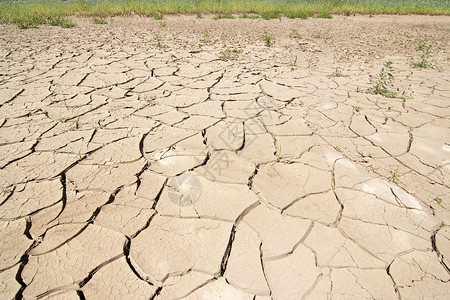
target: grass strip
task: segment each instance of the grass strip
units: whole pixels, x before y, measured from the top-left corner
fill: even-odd
[[[292,18],[304,18],[326,14],[340,14],[348,16],[352,14],[403,14],[450,15],[450,0],[73,0],[63,1],[51,0],[31,1],[21,0],[0,1],[0,22],[6,23],[35,25],[42,24],[49,18],[59,18],[65,16],[112,17],[112,16],[137,14],[147,16],[151,16],[159,19],[166,14],[218,14],[222,15],[235,14],[257,14],[266,19],[277,18],[281,16]]]

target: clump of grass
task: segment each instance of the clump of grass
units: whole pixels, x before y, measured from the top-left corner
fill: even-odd
[[[259,13],[262,18],[266,20],[273,19],[281,18],[281,16],[280,12],[276,11],[263,11]]]
[[[165,47],[164,46],[159,36],[157,34],[155,37],[157,43],[157,47],[161,49],[161,48]]]
[[[344,12],[345,17],[346,16],[351,16],[351,11],[347,10]]]
[[[234,19],[235,17],[230,13],[226,13],[224,14],[220,14],[215,16],[214,18],[215,20],[222,19]]]
[[[377,95],[381,95],[388,98],[397,98],[397,92],[391,90],[394,77],[392,74],[393,69],[391,60],[384,63],[384,64],[379,74],[377,79],[371,79],[372,88],[367,89],[367,92],[373,94]]]
[[[265,32],[262,37],[265,43],[265,46],[270,47],[274,44],[273,37],[270,33]]]
[[[107,21],[106,20],[102,18],[98,18],[94,17],[93,19],[93,23],[96,24],[107,24]]]
[[[331,19],[333,18],[331,14],[328,12],[322,12],[318,14],[317,17],[318,18],[324,18]]]
[[[203,17],[202,13],[199,11],[198,12],[197,10],[196,15],[198,19],[202,19]]]
[[[237,59],[239,56],[243,51],[242,49],[233,49],[231,50],[227,49],[223,51],[222,50],[219,56],[220,59],[224,61],[226,61],[232,59]]]
[[[400,182],[399,175],[399,167],[396,167],[398,168],[394,171],[391,171],[392,176],[391,181],[395,183],[396,181],[399,182]]]
[[[36,28],[39,26],[37,25],[42,25],[46,24],[54,26],[59,26],[63,28],[69,28],[77,26],[76,25],[76,24],[69,20],[60,16],[50,16],[45,18],[41,17],[38,17],[34,16],[36,17],[31,17],[22,19],[16,22],[16,25],[21,29]]]
[[[211,37],[210,37],[208,29],[205,26],[203,37],[200,41],[201,41],[201,43],[205,44],[209,44],[211,41]]]
[[[331,77],[343,77],[345,76],[342,71],[338,66],[333,73],[328,76]]]
[[[418,61],[414,61],[413,59],[410,61],[410,65],[415,68],[436,68],[435,64],[431,61],[429,60],[432,56],[430,50],[433,46],[432,44],[427,44],[423,41],[420,41],[418,46],[415,51],[418,51],[422,52],[421,55],[420,59]]]
[[[162,16],[164,15],[158,12],[154,13],[153,13],[152,17],[153,15],[154,19],[158,20],[162,20],[164,16]]]
[[[291,33],[289,35],[290,38],[302,38],[302,37],[301,33],[300,35],[297,29],[291,29]]]
[[[259,15],[255,14],[251,14],[243,13],[240,17],[240,18],[251,19],[258,19],[259,17]]]
[[[301,10],[291,10],[293,11],[288,11],[284,12],[284,15],[289,18],[293,19],[296,18],[305,19],[309,18],[312,14],[312,13],[307,11]]]
[[[64,28],[68,28],[75,27],[76,25],[76,24],[65,18],[58,16],[54,17],[47,17],[47,21],[46,23],[53,26],[59,26]]]
[[[125,1],[109,0],[77,0],[69,1],[48,0],[44,1],[0,1],[0,21],[8,23],[21,24],[25,26],[32,26],[34,22],[26,22],[31,18],[37,17],[44,18],[57,15],[82,15],[91,17],[98,16],[106,16],[127,15],[133,12],[140,15],[154,16],[161,19],[164,14],[194,14],[198,12],[214,14],[228,12],[232,12],[237,14],[253,12],[276,11],[283,15],[294,17],[299,12],[311,12],[316,13],[327,12],[331,14],[346,14],[350,13],[375,14],[418,14],[441,15],[450,15],[450,7],[447,0],[379,0],[373,1],[363,0],[303,0],[299,1],[285,0],[257,0],[201,0],[191,1],[169,0],[129,0]]]

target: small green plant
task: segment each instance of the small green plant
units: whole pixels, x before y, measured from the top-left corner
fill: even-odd
[[[47,111],[43,111],[44,116],[48,118],[50,118]]]
[[[302,37],[301,33],[300,35],[297,29],[291,29],[291,33],[289,35],[290,38],[298,38],[298,39],[302,38]]]
[[[319,13],[317,16],[317,18],[324,18],[331,19],[334,17],[328,12],[321,12],[323,13]]]
[[[203,37],[200,41],[204,44],[208,44],[212,41],[211,40],[208,29],[205,26]]]
[[[198,19],[202,19],[203,17],[202,13],[199,11],[198,12],[197,10],[196,15]]]
[[[107,24],[107,21],[105,19],[99,18],[94,17],[93,19],[93,23],[96,24]]]
[[[242,49],[233,49],[231,50],[227,49],[225,50],[220,52],[219,58],[224,61],[226,61],[232,59],[237,59],[239,56],[243,51]]]
[[[338,146],[333,147],[336,149],[334,150],[338,150],[337,151],[342,153],[342,149]]]
[[[352,13],[348,10],[346,11],[345,11],[344,15],[346,16],[350,16],[351,14]]]
[[[273,36],[270,34],[266,32],[265,32],[262,37],[265,43],[265,46],[270,47],[274,44],[273,40]]]
[[[158,20],[162,20],[164,16],[162,16],[164,15],[158,12],[153,14],[154,19]]]
[[[399,175],[399,167],[397,167],[396,171],[392,172],[391,171],[392,176],[391,181],[393,182],[397,181],[400,182]]]
[[[273,19],[281,18],[281,14],[277,11],[262,11],[264,12],[260,12],[260,16],[264,19],[266,20]]]
[[[160,25],[163,29],[164,28],[167,26],[167,23],[165,22],[161,22]]]
[[[420,59],[417,61],[413,61],[415,60],[411,59],[410,64],[412,67],[417,68],[434,68],[436,67],[434,63],[433,62],[429,60],[432,56],[430,52],[430,49],[434,46],[431,44],[427,44],[423,41],[421,41],[416,49],[416,51],[418,51],[422,52],[421,55]]]
[[[243,13],[240,17],[240,18],[251,19],[258,19],[259,17],[259,15],[255,14],[251,14]]]
[[[370,153],[368,154],[363,154],[361,155],[365,158],[369,157],[367,158],[374,158],[374,154]]]
[[[78,116],[76,120],[76,124],[75,125],[77,130],[79,127],[79,122],[80,116]]]
[[[394,77],[392,74],[393,69],[391,60],[384,63],[384,64],[379,74],[378,79],[371,78],[371,83],[373,86],[367,90],[367,92],[373,94],[377,95],[381,95],[388,98],[397,98],[397,92],[390,90]]]
[[[81,154],[81,152],[79,149],[78,158],[80,162],[81,160],[82,162],[83,158]]]
[[[215,20],[222,19],[234,19],[235,17],[230,13],[226,13],[224,14],[220,14],[215,16],[214,18]]]
[[[363,109],[361,107],[357,106],[355,108],[354,106],[354,110],[357,112],[359,112]]]
[[[58,16],[54,17],[47,17],[47,21],[46,23],[53,26],[59,26],[63,28],[68,28],[75,27],[76,25],[76,24],[65,18]]]
[[[159,49],[160,47],[160,49],[164,47],[164,45],[163,45],[161,40],[159,36],[157,34],[155,37],[157,44],[156,44]]]
[[[443,200],[441,198],[437,197],[434,199],[441,207],[443,207],[442,202]]]
[[[328,76],[331,77],[342,77],[345,75],[343,74],[341,69],[337,67],[333,73]]]
[[[275,162],[279,162],[284,158],[289,155],[285,154],[282,154],[282,149],[280,144],[280,147],[277,153],[276,152],[277,158],[276,157]]]

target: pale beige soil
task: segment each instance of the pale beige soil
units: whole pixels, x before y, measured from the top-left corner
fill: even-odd
[[[69,29],[45,26],[22,31],[11,25],[0,25],[0,267],[0,298],[87,299],[331,299],[447,299],[450,292],[450,178],[450,88],[449,17],[409,16],[363,16],[300,20],[213,20],[212,16],[167,16],[161,21],[136,16],[115,18],[106,25],[95,25],[87,18],[72,18],[79,26]],[[391,89],[407,96],[404,100],[365,93],[386,61],[392,61],[394,81]],[[408,62],[421,56],[415,49],[421,40],[430,43],[434,69],[413,69]],[[239,51],[227,62],[219,58],[226,49]],[[266,48],[262,34],[271,34],[275,45]]]

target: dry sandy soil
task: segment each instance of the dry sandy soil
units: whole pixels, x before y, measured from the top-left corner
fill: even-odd
[[[85,299],[299,299],[447,299],[450,292],[450,210],[450,88],[449,17],[407,16],[363,16],[300,20],[213,20],[212,15],[200,20],[193,16],[166,16],[162,21],[135,16],[115,19],[106,25],[93,25],[90,19],[73,19],[79,26],[69,29],[45,26],[22,31],[11,25],[0,25],[0,229],[0,298]],[[393,90],[407,96],[401,99],[367,93],[386,61],[392,61]],[[421,40],[433,44],[431,52],[434,69],[414,69],[409,64],[410,59],[418,60],[420,52],[415,50]],[[274,46],[266,47],[261,37],[265,32],[273,36]],[[234,50],[227,61],[219,58],[225,50]]]

